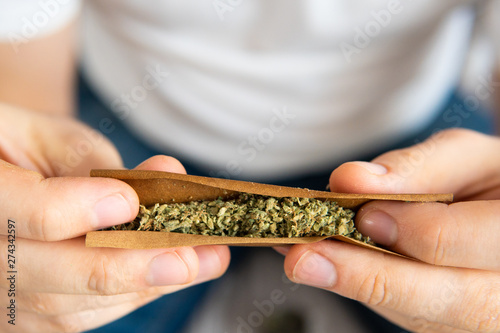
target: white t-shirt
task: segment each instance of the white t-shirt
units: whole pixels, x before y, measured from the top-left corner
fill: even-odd
[[[100,1],[86,0],[82,22],[82,64],[86,76],[127,125],[145,141],[175,156],[182,156],[207,166],[214,176],[235,176],[260,180],[290,176],[331,168],[339,161],[360,155],[419,130],[435,117],[450,91],[456,87],[465,56],[473,20],[468,5],[472,1],[344,0],[246,1],[242,0],[180,1],[165,0],[151,1],[116,0]]]
[[[43,37],[60,29],[66,25],[80,12],[80,0],[24,0],[20,1],[4,0],[0,0],[0,42],[4,43],[9,42],[14,52],[18,53],[23,44],[35,39]]]

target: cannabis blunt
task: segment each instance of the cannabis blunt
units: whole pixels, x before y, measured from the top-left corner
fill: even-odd
[[[281,198],[242,193],[237,198],[228,200],[219,199],[211,201],[196,201],[184,203],[158,204],[147,208],[141,205],[139,213],[135,220],[126,224],[112,227],[113,230],[130,230],[176,232],[180,233],[219,236],[250,237],[298,237],[344,235],[368,243],[372,243],[368,237],[364,237],[355,229],[353,220],[354,212],[339,206],[334,202],[308,198],[285,197]]]

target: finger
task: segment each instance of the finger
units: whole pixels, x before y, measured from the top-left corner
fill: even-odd
[[[326,289],[370,305],[390,309],[409,317],[439,323],[461,329],[477,332],[494,332],[500,329],[498,314],[500,310],[500,280],[498,274],[482,271],[433,266],[427,264],[373,251],[348,244],[328,240],[312,244],[293,246],[285,260],[285,273],[293,281]]]
[[[283,246],[274,246],[273,249],[277,252],[284,256],[288,255],[287,254],[290,250],[292,246],[285,245]]]
[[[204,272],[195,279],[195,283],[200,283],[218,277],[224,273],[229,265],[230,258],[230,254],[228,246],[199,246],[194,248],[198,255],[200,266],[200,272]],[[154,156],[143,162],[134,169],[147,170],[168,171],[170,172],[186,174],[186,171],[183,165],[176,159],[172,157],[162,155]],[[219,261],[214,261],[213,258],[219,258]]]
[[[65,314],[69,314],[81,311],[92,310],[96,310],[114,306],[130,302],[134,302],[142,298],[148,298],[161,296],[163,289],[169,289],[163,293],[173,292],[174,290],[184,288],[180,286],[170,287],[160,287],[150,288],[140,292],[129,293],[125,294],[104,296],[86,295],[55,294],[51,293],[32,293],[24,292],[16,294],[16,311],[21,311],[25,313],[31,313],[46,316],[53,316]],[[9,301],[7,297],[0,295],[0,300],[5,300]]]
[[[16,294],[16,311],[21,311],[25,313],[31,313],[46,316],[53,316],[72,313],[89,310],[96,310],[114,306],[130,302],[135,302],[141,299],[148,299],[166,294],[185,288],[185,286],[169,286],[167,287],[157,287],[151,288],[138,292],[116,295],[107,295],[103,296],[89,295],[76,295],[64,294],[42,293],[32,293],[24,292]],[[0,295],[0,300],[5,300],[10,301],[7,297]]]
[[[114,321],[124,316],[138,308],[154,300],[158,297],[154,297],[137,299],[137,300],[117,305],[110,307],[97,309],[83,310],[73,313],[69,313],[51,316],[45,316],[28,312],[20,311],[18,314],[19,319],[11,332],[80,332],[93,329],[104,325]],[[9,327],[5,327],[7,332],[10,332]]]
[[[39,131],[39,146],[26,150],[29,154],[33,154],[36,159],[37,155],[34,154],[42,154],[43,158],[38,158],[36,160],[47,161],[51,169],[43,175],[50,176],[88,176],[91,169],[108,169],[123,168],[123,163],[120,155],[114,144],[102,134],[85,125],[70,118],[50,118],[46,123],[46,128],[53,127],[49,132],[45,129]]]
[[[64,294],[49,293],[29,292],[24,291],[16,294],[16,309],[28,313],[32,313],[51,316],[73,313],[79,311],[104,308],[118,305],[124,303],[137,301],[138,299],[156,297],[172,293],[195,285],[210,279],[207,275],[205,279],[200,279],[196,278],[193,282],[182,285],[155,287],[148,288],[140,291],[115,295],[86,295]],[[7,291],[0,295],[1,304],[8,304],[10,300]]]
[[[380,307],[372,306],[368,306],[371,310],[377,313],[381,316],[387,319],[392,322],[397,323],[401,327],[413,332],[438,333],[471,333],[470,331],[466,331],[461,329],[454,328],[448,325],[437,322],[425,320],[424,318],[415,317],[415,316],[410,317],[406,315],[403,315],[393,310],[388,309]]]
[[[82,123],[68,117],[53,117],[6,105],[2,105],[1,115],[4,128],[0,128],[0,154],[0,158],[8,162],[23,168],[39,172],[46,177],[63,176],[88,176],[90,169],[95,168],[123,168],[120,155],[114,146],[106,137]],[[16,124],[15,128],[10,124]]]
[[[372,163],[362,162],[352,162],[344,164],[333,172],[330,179],[331,191],[357,193],[455,193],[456,199],[463,199],[496,189],[500,186],[500,173],[498,169],[500,165],[500,155],[491,153],[500,150],[500,139],[467,130],[460,130],[456,129],[440,132],[422,143],[406,149],[392,151],[375,158]]]
[[[497,220],[500,213],[500,201],[468,201],[449,205],[437,203],[423,204],[413,204],[394,202],[373,202],[366,204],[356,215],[356,226],[361,233],[370,236],[375,242],[383,245],[396,252],[436,265],[463,267],[500,271],[500,244],[496,236],[500,234],[500,225]]]
[[[179,173],[186,174],[186,171],[182,164],[176,159],[172,157],[168,156],[161,155],[157,155],[152,157],[138,165],[135,169],[140,170],[147,170],[166,171],[175,173]]]
[[[16,294],[16,306],[17,310],[26,312],[52,316],[77,312],[94,309],[99,309],[118,305],[124,303],[131,302],[135,302],[141,299],[148,299],[175,292],[218,277],[227,269],[229,261],[229,252],[226,246],[200,246],[195,248],[196,253],[200,264],[198,276],[190,283],[186,284],[156,287],[152,287],[135,292],[115,295],[83,295],[30,292],[24,291]],[[0,304],[8,304],[9,300],[8,291],[0,293]]]
[[[55,331],[62,332],[80,332],[97,328],[112,322],[157,299],[158,295],[153,297],[138,299],[134,301],[121,304],[115,306],[102,309],[93,310],[87,310],[72,314],[69,314],[54,316],[49,319],[52,324]]]
[[[54,241],[78,236],[92,230],[103,228],[130,221],[137,215],[139,203],[137,195],[133,189],[125,183],[114,179],[90,178],[52,178],[44,179],[40,174],[17,167],[0,160],[0,221],[6,221],[0,224],[0,235],[7,235],[7,220],[12,220],[15,225],[16,237],[47,241]]]
[[[226,270],[229,262],[229,252],[227,246],[210,246],[193,248],[189,247],[143,250],[136,250],[105,248],[85,248],[84,238],[76,238],[49,244],[43,242],[17,239],[17,258],[24,258],[17,263],[17,289],[26,292],[40,292],[64,294],[77,294],[112,295],[144,290],[151,287],[184,284],[194,281],[196,277],[200,282],[218,277]],[[0,285],[3,289],[8,289],[9,281],[2,278]]]
[[[166,249],[136,250],[101,248],[85,248],[83,237],[69,240],[52,243],[48,245],[44,242],[32,241],[21,239],[17,240],[17,257],[24,259],[17,263],[18,276],[22,277],[17,281],[19,290],[30,292],[112,295],[144,290],[151,287],[184,284],[194,281],[198,283],[218,277],[227,269],[230,258],[229,251],[226,246],[202,246],[194,248],[187,247]],[[0,281],[0,286],[8,288],[8,280]],[[64,252],[64,256],[59,255]]]

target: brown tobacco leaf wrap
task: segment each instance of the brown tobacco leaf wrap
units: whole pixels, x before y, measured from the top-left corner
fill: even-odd
[[[127,183],[137,192],[141,204],[148,206],[159,203],[185,202],[203,200],[215,200],[220,197],[227,199],[233,198],[241,192],[267,196],[312,198],[336,201],[339,206],[355,210],[368,201],[377,200],[387,200],[411,202],[450,202],[454,199],[452,194],[351,194],[320,191],[224,179],[195,176],[157,171],[129,170],[91,170],[91,176],[119,179]],[[94,231],[88,233],[86,237],[86,247],[109,247],[143,249],[206,245],[270,246],[293,244],[300,244],[316,242],[328,238],[332,238],[374,250],[394,254],[395,253],[343,236],[322,237],[266,238],[208,236],[150,231]]]

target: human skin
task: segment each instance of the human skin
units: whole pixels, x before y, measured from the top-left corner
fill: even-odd
[[[16,303],[16,326],[10,325],[7,319],[0,321],[0,332],[77,332],[98,327],[115,320],[158,297],[220,276],[228,267],[230,256],[226,246],[211,246],[145,250],[86,248],[84,237],[86,232],[132,220],[138,212],[139,204],[137,195],[131,187],[118,180],[87,177],[90,168],[122,168],[121,159],[115,148],[101,135],[70,118],[50,116],[0,104],[0,252],[0,266],[3,272],[9,271],[8,252],[8,220],[15,221],[15,268],[16,272],[15,296],[9,296],[10,283],[3,274],[0,283],[0,304],[8,305],[13,298]],[[147,170],[158,170],[185,173],[184,168],[176,159],[163,156],[156,156],[139,165],[136,169]],[[82,142],[88,147],[79,163],[67,163],[68,151],[78,151]]]
[[[76,70],[76,39],[77,25],[76,20],[56,32],[19,46],[17,53],[10,43],[0,43],[0,146],[0,265],[3,273],[8,270],[8,219],[15,221],[16,241],[15,251],[17,276],[15,297],[17,314],[16,326],[9,325],[6,319],[0,321],[0,332],[77,332],[98,327],[115,320],[162,295],[220,276],[227,268],[230,255],[227,247],[215,246],[146,250],[130,250],[85,248],[83,235],[89,231],[133,220],[140,207],[136,193],[125,183],[110,179],[97,179],[88,177],[90,168],[123,168],[121,158],[111,143],[101,135],[74,119],[74,98]],[[175,159],[158,155],[142,163],[137,169],[167,171],[185,173],[183,166]],[[9,304],[9,282],[3,275],[0,284],[0,304]]]
[[[162,294],[185,287],[190,279],[198,282],[221,275],[230,259],[226,247],[173,250],[187,268],[183,276],[165,271],[159,271],[159,281],[168,287],[151,287],[146,280],[147,265],[161,250],[132,251],[83,249],[82,234],[97,227],[90,220],[103,226],[125,222],[137,213],[137,198],[128,186],[113,180],[72,178],[87,175],[90,168],[122,168],[119,155],[107,141],[94,147],[94,151],[75,167],[58,171],[53,161],[66,162],[68,148],[87,138],[88,129],[72,119],[75,72],[75,22],[53,34],[27,43],[16,54],[8,43],[0,44],[0,101],[23,107],[25,111],[0,104],[0,208],[0,248],[6,253],[6,221],[10,218],[18,223],[19,258],[28,258],[19,269],[18,309],[25,319],[16,326],[16,332],[49,331],[79,331],[102,325],[123,315]],[[414,331],[441,332],[467,330],[492,332],[500,330],[498,322],[499,305],[498,250],[495,241],[499,233],[493,218],[477,214],[497,213],[499,196],[498,183],[498,140],[469,132],[448,131],[436,140],[436,150],[408,175],[403,176],[402,161],[415,154],[418,148],[388,153],[373,161],[386,167],[369,167],[364,163],[347,163],[333,172],[330,185],[333,191],[365,193],[384,192],[454,192],[458,201],[473,199],[488,199],[481,202],[462,202],[449,206],[438,204],[370,203],[358,215],[358,229],[382,243],[387,242],[388,248],[422,259],[419,263],[375,253],[348,245],[329,241],[307,246],[295,246],[288,252],[284,268],[291,280],[321,287],[364,302],[389,319]],[[96,220],[92,207],[101,198],[120,193],[129,209],[127,216],[112,215],[110,211],[119,211],[121,204],[108,204],[102,219]],[[156,157],[142,164],[137,168],[185,172],[175,159]],[[441,225],[452,225],[446,218],[462,222],[472,214],[474,230],[438,232]],[[122,266],[125,254],[145,266]],[[396,230],[382,217],[382,210],[396,219]],[[307,264],[307,256],[313,256],[314,273]],[[0,290],[0,303],[7,301],[5,290]],[[63,203],[71,213],[57,212]],[[0,330],[8,331],[5,321],[0,321]],[[445,255],[435,256],[437,244]],[[73,281],[75,276],[81,277],[81,284]],[[52,119],[38,113],[56,115]],[[0,261],[2,270],[8,263]],[[52,202],[58,203],[58,209],[54,209]],[[68,266],[75,270],[65,273]],[[470,237],[480,232],[481,237]]]
[[[286,254],[285,270],[288,277],[293,281],[325,289],[364,303],[378,313],[406,329],[416,332],[500,332],[500,222],[500,139],[470,131],[454,129],[441,132],[420,144],[406,149],[389,152],[371,162],[348,162],[333,171],[330,180],[331,191],[357,193],[455,193],[454,204],[434,203],[372,202],[363,206],[357,214],[356,223],[359,230],[390,250],[418,259],[417,261],[377,252],[330,240],[308,245],[298,245],[279,251]]]

